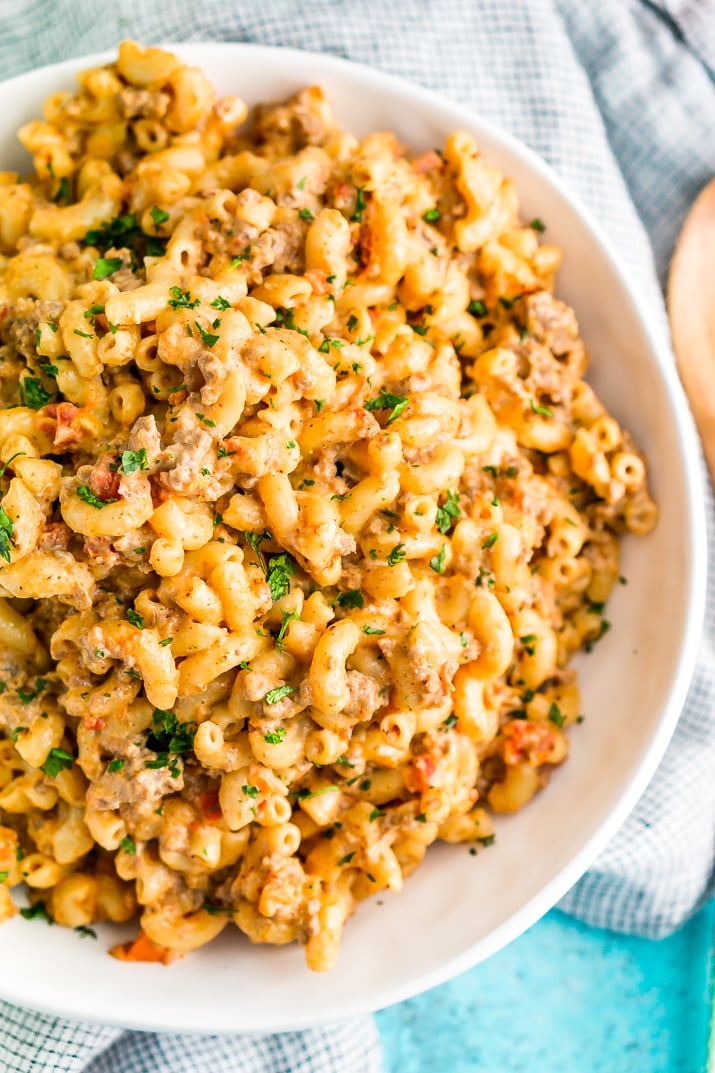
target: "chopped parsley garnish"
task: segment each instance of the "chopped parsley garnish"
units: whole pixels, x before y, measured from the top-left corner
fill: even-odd
[[[137,451],[123,451],[121,457],[121,464],[123,472],[128,475],[140,470],[148,470],[147,452],[145,448],[142,448]]]
[[[337,599],[337,604],[342,607],[350,609],[361,608],[364,606],[364,598],[360,590],[351,590],[340,593]]]
[[[146,747],[155,753],[184,754],[192,751],[197,726],[195,722],[180,722],[173,712],[155,709],[152,718],[152,728],[146,740]]]
[[[97,280],[102,280],[114,274],[122,267],[123,263],[122,258],[118,257],[111,258],[98,258],[94,265],[93,278]]]
[[[274,705],[290,695],[296,692],[296,688],[288,684],[285,684],[268,691],[264,697],[264,703],[268,706]]]
[[[355,855],[356,851],[354,851],[349,853],[344,856],[337,862],[338,866],[342,866],[351,862]]]
[[[72,754],[60,748],[53,748],[50,752],[41,769],[47,776],[54,779],[62,771],[71,768],[74,762],[74,758]]]
[[[68,203],[70,199],[70,186],[68,177],[63,176],[60,180],[57,192],[55,194],[52,199],[54,203],[59,203],[61,202]]]
[[[498,539],[498,533],[492,533],[482,544],[482,549],[485,550],[491,549]]]
[[[347,327],[348,331],[353,332],[357,329],[358,325],[358,318],[353,314],[351,314],[347,322]]]
[[[161,640],[159,643],[160,647],[166,647],[170,645],[174,640],[173,636],[170,636]]]
[[[340,349],[344,346],[344,342],[342,340],[335,338],[325,338],[320,344],[318,348],[319,352],[324,353],[329,353],[330,349]]]
[[[124,759],[116,758],[109,762],[107,770],[111,773],[115,773],[122,770],[125,762]]]
[[[484,302],[480,300],[471,300],[467,308],[467,311],[474,316],[483,317],[487,315],[487,308]]]
[[[76,493],[79,498],[96,509],[101,509],[109,504],[118,502],[117,498],[109,498],[105,500],[98,498],[91,490],[87,484],[81,484],[76,488]]]
[[[20,909],[20,914],[24,919],[29,920],[38,919],[43,920],[49,925],[55,924],[53,920],[49,915],[43,901],[39,901],[30,906]]]
[[[44,678],[37,677],[36,680],[35,692],[27,692],[20,688],[16,690],[18,697],[22,703],[26,705],[34,699],[47,687],[48,683]]]
[[[295,575],[296,567],[294,561],[289,554],[284,553],[269,558],[266,580],[274,603],[290,592],[291,584],[290,579]]]
[[[301,219],[308,221],[314,220],[314,215],[309,208],[305,207],[300,209],[298,214]]]
[[[430,208],[422,215],[422,219],[426,222],[435,222],[439,220],[441,216],[440,210],[436,208]]]
[[[532,219],[529,225],[530,228],[538,232],[545,232],[546,226],[540,217],[535,217],[537,218]]]
[[[219,340],[219,336],[206,331],[196,319],[194,323],[199,332],[204,345],[210,348]],[[217,322],[214,322],[213,327],[218,327]]]
[[[489,834],[491,835],[481,837],[476,839],[480,844],[486,847],[494,844],[496,837],[494,834]]]
[[[409,398],[388,392],[381,391],[376,398],[365,403],[364,408],[369,411],[388,409],[392,410],[387,421],[388,426],[405,410],[409,403]]]
[[[557,704],[554,701],[549,708],[548,719],[558,727],[560,728],[564,726],[565,718],[561,712]]]
[[[446,544],[443,544],[438,554],[434,556],[429,560],[429,564],[432,570],[439,574],[443,574],[445,570]]]
[[[84,925],[78,925],[74,929],[80,937],[88,937],[97,940],[97,934],[95,930],[88,926]]]
[[[11,545],[13,542],[13,524],[12,520],[2,506],[0,506],[0,556],[7,562],[11,562]]]
[[[374,635],[376,636],[385,634],[385,630],[384,630],[367,625],[363,625],[362,630],[364,634],[369,635]]]
[[[437,508],[436,521],[437,527],[441,533],[446,534],[450,531],[455,519],[459,518],[461,514],[459,503],[459,497],[457,493],[447,491],[445,502]]]
[[[150,212],[151,217],[154,223],[157,227],[169,220],[170,214],[156,206],[154,206]]]
[[[445,730],[451,729],[456,723],[458,718],[455,713],[451,713],[443,722],[443,726]]]
[[[513,465],[506,468],[505,473],[507,477],[512,479],[516,477],[518,473],[518,467]]]
[[[4,883],[8,878],[10,873],[6,870],[0,872],[0,883]]]
[[[54,379],[57,377],[59,370],[58,366],[48,362],[46,363],[40,364],[40,370],[47,376]]]
[[[362,215],[367,205],[364,195],[364,187],[357,187],[356,192],[356,207],[354,212],[349,218],[351,222],[362,222]]]
[[[284,740],[286,733],[285,727],[279,727],[272,731],[267,732],[264,736],[264,740],[266,743],[274,745],[279,744]]]
[[[535,647],[538,637],[536,634],[530,634],[519,637],[519,639],[527,653],[532,657],[535,653]]]
[[[508,310],[512,308],[514,303],[512,299],[509,299],[505,297],[499,297],[499,301],[503,308]]]
[[[196,416],[205,426],[213,428],[216,427],[216,423],[211,419],[207,418],[203,413],[198,413],[197,411]]]
[[[127,611],[127,620],[138,629],[143,630],[145,625],[144,618],[132,608]]]
[[[403,543],[397,543],[387,555],[386,560],[388,566],[393,567],[406,559],[405,544]]]
[[[272,534],[267,529],[263,533],[253,532],[245,532],[244,535],[247,542],[257,556],[261,570],[263,571],[264,575],[268,575],[268,569],[263,555],[260,549],[260,544],[265,541],[272,539]]]
[[[23,404],[32,409],[37,410],[49,403],[53,397],[53,394],[47,392],[44,388],[40,379],[33,377],[27,377],[20,382],[20,393]]]
[[[231,308],[231,303],[226,299],[220,295],[210,303],[212,308],[214,308],[220,311],[224,311]]]
[[[287,796],[295,796],[298,800],[302,801],[314,798],[322,795],[326,793],[339,791],[340,787],[336,785],[330,785],[311,792],[307,787],[302,788],[295,793],[292,793]]]
[[[192,297],[191,293],[187,290],[183,290],[177,285],[171,287],[169,292],[172,297],[168,300],[168,304],[171,308],[178,309],[182,308],[193,309],[200,305],[200,299]]]
[[[284,638],[290,622],[299,619],[301,615],[296,611],[286,611],[281,608],[282,621],[280,629],[276,639],[276,648],[278,652],[282,652],[285,646]]]
[[[371,812],[369,818],[369,822],[373,822],[382,816],[383,816],[383,812],[379,808],[375,807]]]
[[[16,726],[12,731],[11,735],[11,739],[13,743],[17,743],[18,740],[21,733],[28,731],[28,727],[24,726]]]
[[[532,398],[530,401],[530,406],[533,412],[550,419],[553,415],[553,411],[549,407],[537,404]]]
[[[119,846],[123,851],[125,853],[132,855],[136,855],[136,845],[134,840],[129,834],[120,841]]]
[[[259,788],[256,786],[248,784],[242,784],[242,791],[244,795],[252,799],[256,799],[259,793]]]
[[[93,333],[88,333],[76,328],[73,330],[73,334],[88,339],[94,338]]]

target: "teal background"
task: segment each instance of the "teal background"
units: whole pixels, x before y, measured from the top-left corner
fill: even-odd
[[[377,1019],[386,1052],[388,1073],[660,1073],[700,1073],[705,1070],[711,997],[713,931],[715,927],[715,900],[711,900],[684,928],[671,937],[658,941],[635,938],[587,927],[555,910],[499,954],[446,984],[378,1014]]]

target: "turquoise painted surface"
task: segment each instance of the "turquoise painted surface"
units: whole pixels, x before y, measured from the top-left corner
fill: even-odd
[[[555,911],[490,960],[450,982],[378,1014],[378,1024],[385,1047],[388,1073],[637,1073],[701,1073],[706,1063],[715,900],[711,902],[675,936],[655,942],[588,928]]]

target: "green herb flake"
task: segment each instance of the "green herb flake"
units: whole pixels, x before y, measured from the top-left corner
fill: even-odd
[[[300,218],[306,221],[311,221],[315,219],[314,215],[309,208],[305,207],[300,209],[298,214]]]
[[[202,413],[197,412],[196,416],[202,423],[208,427],[212,428],[216,427],[216,422],[208,418]]]
[[[266,732],[264,736],[264,741],[269,744],[274,745],[280,744],[284,739],[286,735],[286,731],[284,727],[279,727],[274,730]]]
[[[194,323],[199,332],[204,345],[211,349],[219,339],[219,336],[211,333],[204,329],[196,319]]]
[[[553,417],[553,411],[549,407],[538,404],[532,399],[530,401],[530,406],[532,411],[537,414],[544,417],[549,418]]]
[[[133,609],[129,609],[127,612],[127,618],[129,622],[139,630],[143,630],[145,626],[145,622],[143,617]]]
[[[41,769],[49,778],[56,778],[61,771],[71,768],[74,762],[74,758],[72,754],[60,748],[53,748],[50,752]]]
[[[337,600],[338,606],[349,609],[364,608],[364,598],[360,590],[349,590],[339,594]]]
[[[118,502],[118,498],[110,498],[103,500],[97,497],[86,484],[80,484],[76,490],[77,497],[96,509],[101,509],[109,504]]]
[[[367,205],[364,194],[364,187],[358,186],[356,190],[356,207],[354,213],[349,218],[351,222],[362,222],[362,215]]]
[[[483,317],[487,315],[488,310],[484,302],[480,300],[471,300],[466,310],[473,316]]]
[[[38,696],[47,687],[48,683],[46,679],[38,677],[36,679],[36,683],[34,692],[25,691],[21,687],[16,690],[18,697],[25,706]]]
[[[482,544],[481,546],[483,550],[488,550],[492,548],[498,539],[498,533],[492,533]]]
[[[438,554],[434,556],[429,560],[429,564],[432,570],[439,574],[443,574],[445,570],[446,548],[446,544],[443,544]]]
[[[519,639],[525,650],[531,657],[535,654],[535,647],[539,637],[535,634],[528,634],[520,637]]]
[[[405,543],[397,543],[387,555],[386,560],[388,566],[393,567],[399,563],[405,561],[406,558]]]
[[[437,527],[442,534],[447,534],[450,530],[455,520],[461,516],[459,504],[459,497],[457,493],[447,491],[444,503],[438,507],[436,517],[436,523]]]
[[[296,687],[285,684],[268,691],[264,697],[264,701],[265,705],[270,706],[275,705],[285,698],[296,692]]]
[[[157,228],[170,219],[170,214],[156,206],[154,206],[150,212],[151,217],[154,223]]]
[[[384,814],[379,808],[375,807],[371,812],[369,818],[369,822],[373,822],[384,815]]]
[[[116,257],[111,258],[99,258],[95,263],[93,274],[94,280],[102,280],[114,274],[122,267],[123,263],[122,258]]]
[[[98,937],[96,931],[90,927],[85,925],[79,925],[74,928],[74,931],[82,938],[91,938],[96,940]]]
[[[441,216],[440,210],[436,208],[430,208],[422,215],[422,219],[426,222],[431,223],[435,222],[439,220]]]
[[[220,311],[224,311],[231,308],[231,303],[227,299],[220,295],[210,303],[212,308],[214,308]]]
[[[68,203],[71,196],[69,178],[65,176],[60,179],[58,188],[55,194],[52,198],[53,202],[57,204],[61,202]]]
[[[2,506],[0,506],[0,555],[6,562],[11,562],[11,546],[13,542],[13,524],[12,520]]]
[[[457,715],[452,712],[443,722],[443,727],[445,731],[449,730],[457,723],[458,719]]]
[[[123,769],[125,761],[120,758],[116,758],[109,762],[107,769],[109,773],[115,773],[120,771]]]
[[[385,630],[384,630],[367,625],[363,625],[362,630],[363,633],[369,636],[375,635],[376,636],[381,636],[385,634]]]
[[[125,853],[132,855],[136,855],[136,845],[134,840],[130,835],[126,835],[119,843],[119,848]]]
[[[273,601],[278,601],[289,593],[291,588],[291,578],[295,576],[296,568],[295,562],[289,554],[284,553],[269,558],[266,579]]]
[[[49,915],[43,901],[39,901],[30,906],[20,909],[20,914],[24,919],[29,920],[39,919],[45,921],[48,925],[52,925],[54,921]]]
[[[20,394],[24,405],[34,410],[38,410],[51,401],[54,396],[45,390],[40,379],[35,377],[26,377],[20,383]]]
[[[554,701],[550,706],[547,718],[559,728],[563,727],[565,722],[565,718],[561,712],[557,704]]]
[[[144,471],[149,469],[146,448],[142,448],[137,451],[123,451],[121,457],[121,466],[124,473],[128,475],[138,471]]]
[[[532,219],[529,225],[530,228],[538,232],[545,232],[546,226],[540,217],[535,217],[537,218]]]

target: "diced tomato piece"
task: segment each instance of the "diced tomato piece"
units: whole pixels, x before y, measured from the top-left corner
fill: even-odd
[[[405,770],[404,780],[407,789],[414,793],[423,792],[429,789],[431,785],[430,781],[436,769],[436,763],[431,754],[425,753],[417,756]]]
[[[131,962],[160,962],[166,965],[171,959],[171,951],[154,943],[141,929],[136,939],[124,944],[118,944],[109,951],[111,955],[119,960]]]
[[[555,728],[545,723],[531,722],[527,720],[512,720],[502,728],[502,736],[504,740],[504,760],[506,764],[517,764],[528,760],[529,764],[535,767],[547,762],[554,746],[557,735]]]

